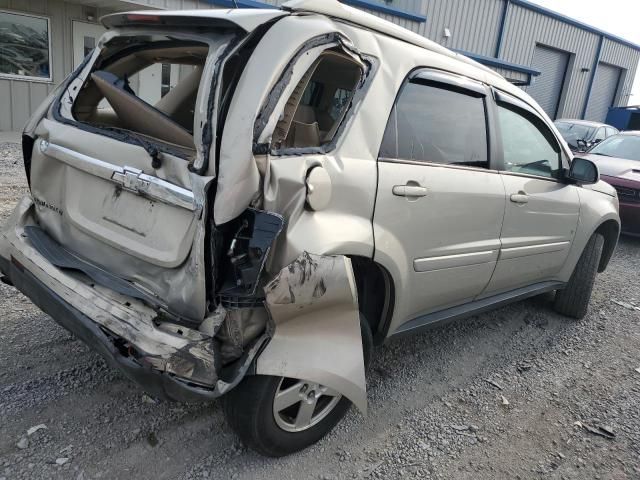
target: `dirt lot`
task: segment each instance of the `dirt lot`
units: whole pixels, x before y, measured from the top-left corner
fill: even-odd
[[[369,382],[370,411],[367,418],[354,411],[326,440],[304,452],[282,459],[265,459],[243,448],[226,426],[219,405],[183,405],[153,401],[13,289],[0,284],[0,480],[52,478],[259,479],[435,478],[442,479],[640,479],[640,306],[640,258],[640,241],[623,238],[608,271],[598,277],[589,314],[584,321],[574,322],[551,312],[549,296],[540,297],[378,348]],[[0,144],[0,223],[4,222],[26,187],[17,144]],[[45,425],[29,435],[29,428]]]

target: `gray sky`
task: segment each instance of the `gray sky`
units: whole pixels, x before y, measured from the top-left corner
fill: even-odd
[[[563,14],[613,34],[640,45],[640,0],[529,0],[534,3]],[[636,75],[635,82],[630,99],[630,104],[640,104],[640,71]]]

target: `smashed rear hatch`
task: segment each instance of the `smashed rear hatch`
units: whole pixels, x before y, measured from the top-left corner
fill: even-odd
[[[161,315],[177,322],[198,325],[212,307],[216,280],[207,275],[213,256],[209,250],[208,200],[215,187],[218,140],[226,109],[254,37],[286,13],[278,10],[238,11],[134,12],[107,16],[102,21],[110,30],[65,85],[52,106],[50,118],[43,118],[30,134],[32,139],[28,168],[38,227],[32,233],[41,254],[59,268],[79,271],[101,285],[144,301]]]

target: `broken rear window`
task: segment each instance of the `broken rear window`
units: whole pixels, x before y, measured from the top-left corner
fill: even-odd
[[[273,144],[276,149],[317,147],[330,143],[334,137],[344,117],[363,74],[362,66],[352,58],[338,51],[328,50],[322,54],[302,78],[288,100],[283,113],[275,129]]]
[[[194,148],[193,134],[195,105],[204,66],[209,49],[207,44],[196,41],[146,36],[117,37],[110,41],[94,65],[92,71],[75,101],[72,112],[76,120],[96,127],[122,129],[181,147]]]

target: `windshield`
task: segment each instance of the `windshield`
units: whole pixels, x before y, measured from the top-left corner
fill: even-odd
[[[576,145],[577,140],[588,140],[593,134],[596,128],[590,126],[565,122],[556,122],[555,124],[558,129],[562,135],[569,144]]]
[[[630,135],[615,135],[603,141],[590,150],[589,153],[599,155],[615,157],[634,160],[640,160],[640,136]]]

